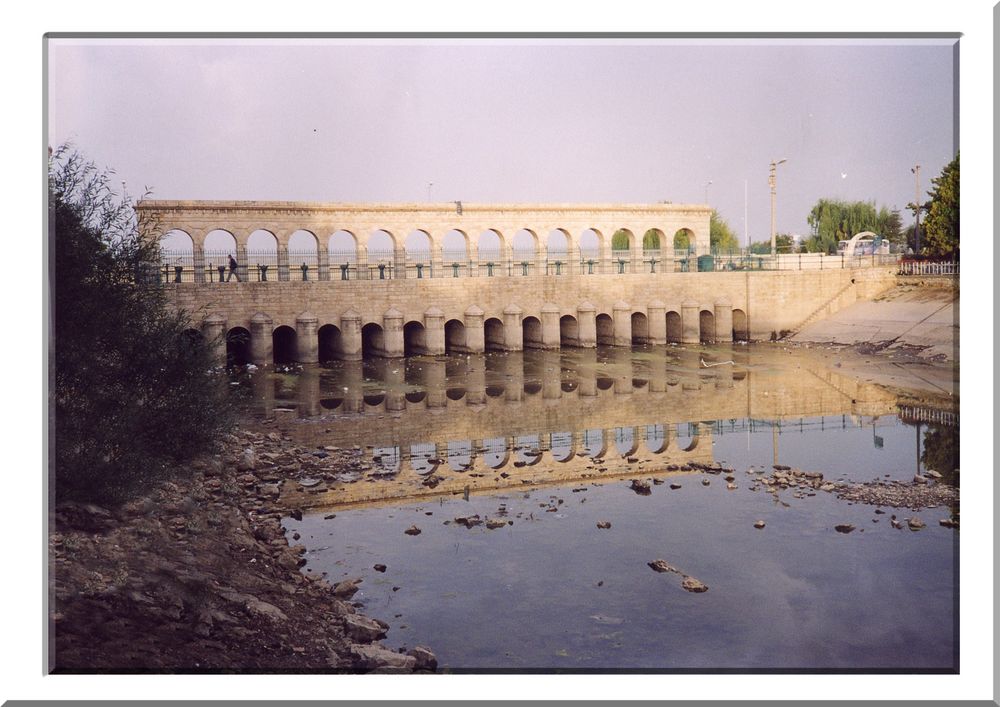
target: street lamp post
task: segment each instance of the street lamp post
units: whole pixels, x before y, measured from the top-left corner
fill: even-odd
[[[708,204],[708,191],[709,187],[713,184],[713,180],[709,180],[705,185],[705,203]]]
[[[915,254],[919,255],[919,248],[920,244],[919,233],[920,197],[920,187],[919,183],[920,165],[918,164],[911,168],[911,172],[915,174],[915,199],[914,203],[915,217],[914,233],[915,239]]]
[[[777,166],[787,161],[787,157],[770,163],[769,183],[771,198],[771,252],[772,256],[777,256],[776,245],[776,170]]]

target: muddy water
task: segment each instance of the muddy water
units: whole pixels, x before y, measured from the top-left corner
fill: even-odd
[[[957,665],[955,573],[959,532],[937,525],[949,508],[894,509],[847,502],[826,491],[767,493],[754,479],[775,463],[824,473],[826,480],[908,480],[931,465],[942,472],[957,445],[957,411],[898,398],[898,393],[818,366],[811,360],[747,348],[663,347],[441,357],[345,364],[272,375],[254,374],[255,409],[305,447],[354,448],[351,470],[286,486],[287,496],[308,509],[302,520],[284,523],[307,546],[308,569],[336,581],[351,575],[365,578],[354,600],[392,626],[384,643],[391,647],[430,645],[444,669],[456,671],[530,670],[849,669],[950,670]],[[889,515],[926,521],[919,532],[891,527]],[[698,594],[682,589],[682,574],[699,579],[709,590]],[[647,563],[662,558],[680,572],[655,573]],[[497,522],[467,527],[454,519],[476,515]],[[733,470],[733,489],[721,474],[702,470],[716,465]],[[631,489],[633,478],[651,482],[648,496]],[[833,529],[846,522],[857,527],[847,535]]]

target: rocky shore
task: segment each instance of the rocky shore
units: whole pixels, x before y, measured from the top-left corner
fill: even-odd
[[[360,615],[350,601],[360,579],[337,583],[336,588],[305,566],[304,547],[287,543],[281,519],[301,512],[281,505],[277,491],[284,469],[254,451],[263,441],[280,444],[280,434],[239,431],[220,442],[215,453],[192,464],[184,475],[113,511],[87,504],[63,503],[53,508],[50,538],[50,618],[53,626],[53,672],[273,672],[394,673],[431,672],[437,670],[434,654],[420,646],[393,652],[379,643],[389,629],[386,623]]]

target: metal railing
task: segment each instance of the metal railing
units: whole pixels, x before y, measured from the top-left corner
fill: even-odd
[[[288,252],[284,258],[275,251],[250,251],[240,254],[229,251],[204,251],[198,274],[194,255],[189,252],[163,252],[154,280],[164,283],[217,283],[237,280],[241,282],[379,280],[478,277],[575,276],[785,270],[819,270],[898,266],[900,275],[958,275],[958,262],[900,261],[900,255],[873,254],[852,256],[813,253],[755,254],[743,249],[699,255],[690,250],[670,250],[656,249],[599,251],[596,247],[548,251],[531,249],[481,250],[472,255],[463,250],[442,251],[439,257],[432,253],[385,249],[330,251],[323,260],[316,251]],[[230,255],[238,260],[235,269],[230,267]]]

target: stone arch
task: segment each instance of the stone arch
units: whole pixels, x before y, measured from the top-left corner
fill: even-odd
[[[537,464],[542,459],[541,448],[541,437],[537,434],[532,435],[523,435],[515,437],[516,458],[529,466]]]
[[[685,441],[680,432],[680,427],[678,424],[674,441],[680,451],[687,452],[692,452],[698,447],[700,436],[700,423],[687,423],[687,435],[689,438],[686,445],[682,447]]]
[[[699,314],[699,322],[700,340],[703,342],[714,342],[716,338],[714,313],[710,310],[702,309]]]
[[[647,449],[654,454],[662,454],[667,448],[669,439],[666,427],[661,424],[646,425],[645,432],[645,441]]]
[[[331,274],[330,279],[348,280],[357,278],[358,252],[358,240],[355,234],[349,230],[339,229],[330,235],[327,242],[328,259]]]
[[[529,348],[540,349],[544,348],[543,343],[542,328],[541,321],[536,317],[530,316],[523,318],[522,323],[523,345],[525,349]]]
[[[688,228],[684,227],[677,230],[673,237],[673,247],[675,251],[683,251],[686,253],[695,249],[696,242],[694,233]]]
[[[502,234],[499,230],[490,228],[483,231],[479,234],[476,240],[477,251],[479,255],[479,260],[491,260],[497,262],[503,261],[504,239]]]
[[[651,228],[646,230],[643,236],[642,248],[645,253],[655,252],[659,253],[666,242],[666,238],[663,232],[657,228]]]
[[[441,242],[442,264],[445,270],[444,276],[455,277],[464,275],[469,261],[469,236],[463,231],[459,229],[453,229],[445,233]]]
[[[422,322],[416,321],[410,321],[405,324],[403,329],[404,341],[404,356],[419,355],[427,354],[427,343],[426,330]]]
[[[248,236],[246,244],[248,279],[252,281],[275,281],[279,279],[278,270],[278,239],[274,233],[266,229],[257,229]]]
[[[362,328],[362,354],[364,358],[377,357],[383,357],[385,354],[385,347],[384,332],[381,325],[372,322],[365,324]]]
[[[552,458],[555,462],[565,463],[570,461],[576,456],[576,452],[572,432],[566,431],[550,433],[549,437],[550,441],[549,447]]]
[[[273,361],[275,365],[290,364],[296,362],[297,348],[297,338],[295,328],[286,325],[282,325],[275,328],[272,333],[272,339]]]
[[[627,228],[619,228],[614,234],[612,238],[612,272],[619,274],[632,272],[632,258],[637,249],[636,238],[633,232]]]
[[[732,309],[733,337],[734,341],[749,341],[749,328],[746,313],[740,309]]]
[[[614,431],[615,449],[624,457],[631,456],[635,454],[638,448],[639,442],[639,438],[634,427],[616,427]]]
[[[396,263],[396,251],[400,249],[395,234],[385,229],[377,229],[368,235],[365,244],[365,252],[367,263],[367,271],[366,278],[371,279],[390,279],[396,276],[394,272]]]
[[[432,259],[433,241],[430,234],[421,228],[408,233],[404,241],[404,247],[407,271],[407,277],[424,278],[431,276],[430,270]]]
[[[596,316],[596,329],[597,345],[614,346],[614,322],[612,317],[605,313],[601,313]]]
[[[569,258],[571,239],[570,233],[566,229],[560,228],[556,228],[548,234],[545,247],[547,258],[550,260],[558,259],[565,261]]]
[[[604,248],[604,236],[598,229],[588,228],[581,233],[579,243],[580,269],[583,274],[599,274],[603,271],[601,265]]]
[[[511,249],[515,274],[534,274],[537,264],[541,246],[537,235],[532,229],[522,228],[515,233],[511,241]]]
[[[318,280],[319,248],[319,240],[313,231],[302,229],[298,229],[289,236],[287,244],[289,269],[290,267],[290,280]],[[303,265],[307,266],[303,275]]]
[[[326,324],[318,329],[318,356],[320,362],[327,362],[336,360],[342,357],[343,352],[342,341],[342,332],[338,327],[332,324]]]
[[[194,241],[190,234],[181,229],[170,229],[159,238],[160,256],[160,267],[164,282],[186,282],[195,281],[194,268]]]
[[[580,347],[579,332],[579,324],[575,316],[569,315],[565,315],[560,318],[560,347]]]
[[[485,349],[488,351],[500,351],[505,350],[504,331],[504,325],[500,319],[494,317],[484,320],[484,335]]]
[[[227,365],[245,365],[251,362],[250,333],[246,328],[237,326],[229,329],[226,335],[226,343]]]
[[[631,339],[633,344],[644,344],[648,343],[649,337],[648,317],[643,312],[633,312],[631,316],[631,326],[632,334]]]
[[[582,450],[585,455],[592,458],[601,458],[607,453],[607,437],[603,429],[585,429],[582,435]]]
[[[506,438],[500,437],[495,438],[489,438],[482,440],[482,448],[487,451],[481,452],[485,465],[492,469],[499,469],[505,466],[509,462],[510,456],[510,449]]]
[[[450,319],[445,324],[445,347],[446,353],[466,352],[468,350],[466,329],[464,323],[458,319]]]
[[[235,257],[240,266],[235,276],[245,281],[245,262],[236,237],[233,233],[225,229],[213,229],[205,235],[203,248],[205,265],[210,274],[210,280],[219,277],[226,280],[229,276],[228,269],[229,256]],[[219,270],[220,266],[223,270]]]
[[[683,327],[680,313],[676,311],[667,311],[665,315],[666,319],[666,339],[668,343],[682,343],[683,337]]]

